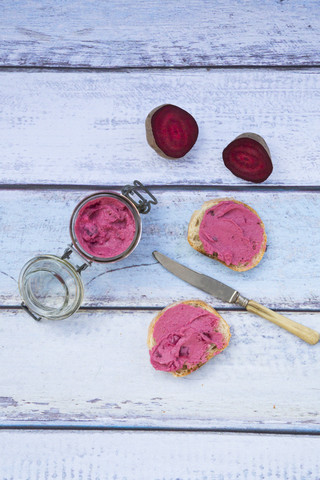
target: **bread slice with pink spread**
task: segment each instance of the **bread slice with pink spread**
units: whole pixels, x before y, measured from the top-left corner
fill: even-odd
[[[241,272],[246,271],[258,265],[265,252],[267,239],[263,222],[255,210],[246,204],[231,198],[223,198],[221,199],[215,199],[205,202],[200,209],[194,212],[190,220],[188,230],[188,242],[194,249],[203,254],[220,262],[233,270]]]
[[[227,346],[231,337],[228,325],[215,309],[204,302],[199,300],[189,300],[171,304],[157,314],[149,326],[147,343],[149,350],[151,364],[155,369],[169,372],[178,377],[186,376],[199,368],[216,355],[223,351]]]

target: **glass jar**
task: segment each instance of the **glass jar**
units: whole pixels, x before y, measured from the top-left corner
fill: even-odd
[[[90,266],[92,262],[105,263],[116,262],[125,258],[132,253],[140,241],[142,229],[141,214],[147,214],[153,205],[157,205],[157,200],[146,187],[136,180],[133,185],[126,186],[122,189],[121,194],[113,192],[99,192],[86,197],[78,203],[72,214],[70,222],[70,234],[72,242],[66,249],[61,257],[49,254],[36,256],[27,262],[21,270],[19,278],[19,288],[22,299],[22,307],[36,320],[43,318],[54,320],[66,319],[78,310],[82,302],[84,294],[84,288],[80,273]],[[112,244],[112,248],[104,249],[112,253],[104,256],[101,252],[108,244]],[[121,250],[121,242],[129,243]],[[147,193],[149,199],[145,198],[141,192]],[[108,228],[109,219],[113,227]],[[125,237],[129,232],[129,240]],[[97,253],[93,252],[96,247]],[[101,219],[104,223],[100,225]],[[73,261],[70,260],[71,254]]]
[[[138,208],[126,196],[111,192],[102,192],[100,193],[96,193],[84,198],[75,208],[71,217],[70,224],[70,235],[74,246],[78,253],[91,261],[105,263],[115,262],[128,256],[135,249],[139,242],[141,237],[141,217]],[[80,242],[77,236],[75,226],[81,212],[84,209],[89,205],[104,199],[113,199],[122,204],[124,208],[129,210],[133,217],[135,225],[135,229],[133,238],[129,246],[125,250],[120,252],[116,255],[104,257],[102,256],[96,256],[86,250]]]

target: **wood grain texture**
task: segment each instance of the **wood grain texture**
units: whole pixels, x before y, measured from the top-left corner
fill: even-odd
[[[93,425],[97,426],[186,428],[259,430],[280,429],[284,431],[320,432],[320,406],[319,397],[320,353],[319,346],[310,346],[275,326],[246,312],[220,312],[231,328],[232,337],[226,350],[190,376],[180,378],[152,369],[146,344],[148,326],[157,311],[113,310],[88,312],[82,311],[72,318],[61,321],[36,322],[20,310],[0,310],[0,425]],[[292,319],[319,329],[320,313],[290,313]]]
[[[246,310],[267,320],[277,325],[311,345],[314,345],[318,343],[320,338],[320,334],[319,332],[294,321],[290,319],[279,313],[267,308],[250,299],[246,307]]]
[[[235,185],[246,186],[251,184],[234,176],[222,163],[222,149],[239,134],[249,130],[261,134],[269,145],[275,169],[264,185],[320,185],[320,171],[318,161],[320,154],[320,135],[317,120],[320,107],[320,72],[316,70],[282,71],[231,70],[221,70],[156,71],[124,72],[0,72],[1,183],[20,184],[40,184],[123,185],[138,177],[145,184]],[[197,143],[185,158],[180,160],[166,160],[155,153],[148,145],[145,136],[145,118],[154,107],[164,103],[174,103],[191,112],[198,122],[200,131]]]
[[[54,479],[127,480],[172,480],[239,479],[244,478],[250,480],[277,478],[295,480],[320,477],[319,454],[319,437],[303,436],[247,435],[237,434],[156,432],[72,432],[50,431],[43,432],[27,431],[0,431],[1,452],[0,475],[3,480],[16,479],[31,480]]]
[[[217,191],[213,188],[199,191],[185,190],[152,190],[159,202],[148,215],[143,217],[142,239],[135,251],[127,258],[116,263],[107,265],[96,264],[82,274],[85,287],[84,306],[123,307],[162,307],[174,301],[197,297],[221,307],[229,306],[187,284],[166,271],[152,256],[152,251],[157,250],[200,272],[213,276],[237,289],[245,296],[271,308],[282,309],[320,309],[319,290],[320,274],[316,257],[320,242],[319,214],[320,208],[320,194],[313,192],[290,192],[258,191],[241,192]],[[77,203],[90,192],[84,191],[52,190],[42,191],[1,190],[0,195],[0,214],[2,233],[0,237],[0,249],[5,253],[0,258],[0,305],[18,305],[20,301],[17,282],[20,271],[25,262],[36,255],[46,253],[61,255],[69,241],[69,223],[72,212]],[[189,220],[193,212],[209,199],[233,197],[253,207],[264,221],[267,235],[267,250],[260,264],[253,269],[242,273],[232,271],[223,265],[193,250],[187,242],[187,231]]]
[[[320,61],[319,50],[319,3],[315,0],[298,0],[294,2],[258,0],[225,2],[224,0],[210,1],[185,0],[183,4],[166,0],[159,3],[152,0],[114,0],[106,2],[78,0],[76,3],[50,0],[41,3],[22,0],[18,2],[1,2],[0,16],[2,23],[0,42],[0,65],[20,66],[106,67],[110,68],[126,66],[144,67],[149,66],[266,65],[318,65]]]
[[[277,478],[299,479],[320,477],[319,437],[305,434],[320,432],[319,345],[312,347],[264,320],[245,312],[221,311],[231,328],[232,337],[229,349],[191,376],[180,380],[151,368],[146,343],[147,327],[156,312],[147,307],[161,307],[175,300],[198,297],[217,307],[226,306],[168,274],[150,255],[155,248],[201,271],[233,285],[246,295],[276,309],[320,309],[318,292],[319,276],[316,253],[320,242],[319,192],[245,191],[230,194],[256,208],[266,224],[269,248],[258,269],[239,275],[194,252],[186,242],[187,224],[193,210],[212,197],[230,195],[227,186],[248,186],[222,166],[221,153],[226,144],[245,130],[262,134],[271,150],[275,170],[264,186],[319,186],[320,172],[318,165],[320,138],[317,122],[320,104],[318,69],[294,70],[203,69],[126,71],[125,67],[319,66],[320,15],[317,0],[230,2],[185,0],[184,5],[166,0],[63,2],[62,0],[0,2],[0,67],[104,68],[108,71],[0,71],[1,185],[14,184],[19,190],[0,190],[0,248],[0,376],[0,426],[75,426],[206,429],[300,432],[304,436],[183,432],[59,431],[0,430],[0,477],[5,480],[54,478],[131,479]],[[126,261],[106,267],[97,264],[83,274],[86,292],[84,307],[109,307],[104,310],[84,310],[63,322],[35,322],[21,310],[4,307],[20,303],[17,280],[21,266],[32,256],[42,252],[61,254],[69,241],[68,225],[73,206],[88,193],[83,190],[20,190],[22,184],[121,186],[137,178],[149,185],[180,185],[181,189],[155,191],[160,203],[143,221],[143,238],[138,248]],[[145,141],[144,120],[150,110],[163,102],[177,104],[194,114],[201,129],[196,147],[181,161],[170,162],[154,154]],[[320,313],[284,312],[289,318],[320,330]],[[184,189],[183,185],[226,185],[226,191]]]

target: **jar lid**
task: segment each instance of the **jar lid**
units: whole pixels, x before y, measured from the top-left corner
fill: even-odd
[[[36,319],[45,318],[52,320],[58,320],[66,318],[76,312],[82,303],[84,291],[83,284],[79,273],[73,265],[66,260],[53,255],[42,255],[33,258],[26,263],[22,269],[19,278],[19,288],[23,301],[22,306],[31,312]]]

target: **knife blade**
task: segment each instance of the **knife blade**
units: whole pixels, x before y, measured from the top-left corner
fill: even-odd
[[[153,256],[162,266],[175,275],[186,282],[204,291],[225,302],[232,303],[238,303],[240,295],[238,291],[209,276],[197,272],[183,265],[156,251],[154,251]]]

